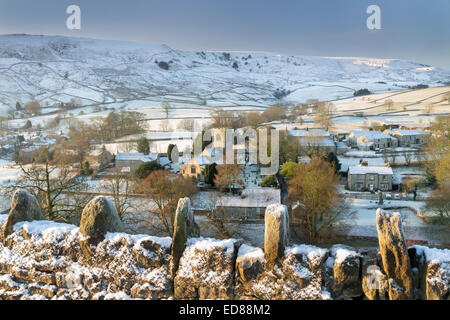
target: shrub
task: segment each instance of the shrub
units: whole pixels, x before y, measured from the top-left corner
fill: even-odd
[[[356,97],[357,96],[362,96],[371,94],[371,92],[366,88],[362,88],[364,89],[360,89],[354,92],[354,96]]]
[[[273,175],[267,175],[263,180],[260,185],[263,187],[273,187],[277,188],[278,186],[278,182],[275,176]]]
[[[147,155],[150,153],[150,149],[149,142],[145,137],[143,137],[139,139],[137,143],[137,148],[138,152],[142,153],[146,155]]]
[[[169,65],[168,63],[164,61],[160,61],[159,63],[158,61],[158,65],[161,69],[168,70],[169,70]]]
[[[289,90],[284,89],[280,88],[277,88],[273,94],[273,96],[277,99],[281,99],[286,96],[290,94],[292,92]]]
[[[146,178],[150,173],[156,170],[162,169],[162,167],[155,161],[150,161],[142,164],[138,167],[134,174],[136,178],[141,179],[141,180]]]
[[[83,175],[90,175],[94,172],[93,171],[90,167],[90,165],[88,161],[84,161],[86,162],[81,163],[80,170],[80,174]]]
[[[215,185],[214,180],[216,173],[217,175],[216,163],[211,163],[213,164],[207,164],[204,171],[205,183],[209,184],[212,186],[214,186]]]

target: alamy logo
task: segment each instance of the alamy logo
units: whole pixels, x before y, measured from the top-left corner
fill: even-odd
[[[76,29],[78,30],[81,29],[81,11],[79,6],[75,5],[71,5],[67,7],[66,12],[66,13],[71,15],[67,18],[66,23],[67,28],[71,30]]]
[[[82,279],[80,271],[74,268],[70,267],[67,269],[67,273],[65,278],[66,282],[66,287],[69,289],[74,289],[82,285]]]
[[[381,10],[379,6],[377,5],[371,5],[367,7],[366,13],[371,15],[367,18],[366,24],[368,29],[372,30],[376,29],[377,30],[381,29]]]
[[[382,289],[381,273],[379,267],[372,265],[367,268],[367,273],[369,276],[367,277],[366,284],[367,288],[371,290],[377,290]]]

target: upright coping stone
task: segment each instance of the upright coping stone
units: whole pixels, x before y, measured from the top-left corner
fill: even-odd
[[[107,232],[123,232],[124,228],[122,223],[112,202],[103,196],[98,196],[89,202],[83,210],[80,223],[80,232],[84,238],[82,242],[94,245],[103,240]]]
[[[277,260],[283,257],[285,249],[289,244],[289,238],[288,234],[289,226],[289,219],[287,207],[285,205],[277,204],[273,204],[266,207],[265,218],[265,236],[264,240],[265,260],[265,266],[266,270],[272,270]]]
[[[11,209],[7,218],[1,230],[1,236],[5,245],[7,236],[13,232],[13,226],[17,223],[22,221],[45,220],[38,202],[36,198],[31,194],[27,191],[23,189],[17,189],[14,193],[12,199],[11,205]]]
[[[171,251],[170,271],[173,279],[178,268],[179,261],[183,253],[185,246],[188,237],[199,237],[199,226],[195,223],[193,211],[191,207],[190,199],[187,197],[180,199],[179,200],[176,211],[174,221],[174,227]]]
[[[400,214],[398,212],[390,214],[378,208],[376,215],[376,223],[381,257],[384,271],[387,276],[389,297],[390,300],[402,300],[414,298],[414,286],[410,261],[407,250],[401,222]]]

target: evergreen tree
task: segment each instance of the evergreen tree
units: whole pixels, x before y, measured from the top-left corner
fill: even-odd
[[[138,152],[142,153],[146,155],[148,155],[150,152],[150,148],[149,141],[144,137],[143,137],[138,140],[137,147]]]
[[[205,183],[209,184],[212,186],[216,185],[215,184],[214,180],[216,173],[217,175],[216,163],[211,163],[213,164],[207,164],[204,171]]]
[[[149,161],[151,162],[146,162],[140,165],[137,169],[134,174],[136,178],[140,179],[144,179],[152,172],[156,170],[162,169],[160,165],[155,161]]]
[[[335,172],[338,173],[340,171],[341,167],[341,165],[335,153],[331,152],[323,159],[325,160],[333,165],[335,169]]]

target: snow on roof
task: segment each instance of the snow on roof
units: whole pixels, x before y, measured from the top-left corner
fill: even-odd
[[[211,209],[211,206],[232,207],[248,207],[257,208],[266,207],[271,204],[281,203],[280,190],[272,188],[249,188],[244,190],[243,190],[241,195],[223,195],[215,193],[215,194],[206,191],[202,191],[193,196],[192,200],[193,202],[193,207],[200,210],[204,209],[205,210]],[[218,196],[215,198],[211,198],[212,195]]]
[[[281,202],[280,191],[281,190],[269,188],[259,188],[257,189],[247,189],[243,190],[241,196],[225,196],[221,198],[217,201],[217,205],[225,207],[267,207],[268,205]]]
[[[426,135],[429,134],[425,131],[421,129],[415,129],[405,130],[407,129],[397,130],[394,129],[390,130],[386,130],[389,134],[394,135],[408,136],[415,135]]]
[[[349,174],[378,174],[389,175],[393,175],[393,172],[391,167],[377,166],[352,166],[350,167],[349,168]]]
[[[116,156],[116,160],[123,161],[140,161],[147,162],[152,161],[157,159],[157,153],[151,153],[147,155],[145,155],[142,153],[126,153],[118,152]]]
[[[335,147],[335,144],[332,138],[330,137],[309,137],[305,138],[300,138],[300,145],[305,146],[309,145],[316,146],[321,146],[325,147],[327,146],[331,147]]]
[[[331,134],[327,131],[322,129],[310,129],[306,130],[302,129],[296,129],[294,130],[288,130],[288,134],[293,136],[300,137],[329,137],[330,135]]]
[[[377,139],[382,139],[391,138],[390,135],[382,133],[382,132],[376,130],[372,131],[366,130],[362,130],[360,131],[352,131],[351,136],[352,136],[357,139],[361,137],[365,137],[370,140]]]
[[[99,156],[104,152],[107,151],[103,149],[96,149],[92,151],[89,154],[89,156],[94,156],[92,157]]]
[[[22,152],[33,152],[38,150],[42,148],[43,147],[38,145],[35,145],[31,146],[27,148],[22,149]]]
[[[167,164],[171,163],[171,162],[168,157],[163,156],[165,157],[160,157],[160,165],[163,166]]]
[[[337,148],[340,149],[347,149],[349,148],[346,143],[342,142],[343,141],[338,141],[336,144]]]
[[[403,120],[404,121],[386,119],[386,120],[382,121],[387,125],[397,125],[405,127],[419,127],[426,128],[430,126],[430,124],[428,121],[421,123],[413,121],[409,121]]]
[[[201,166],[208,165],[206,164],[210,164],[212,163],[209,157],[203,156],[195,156],[194,158],[197,163]]]

